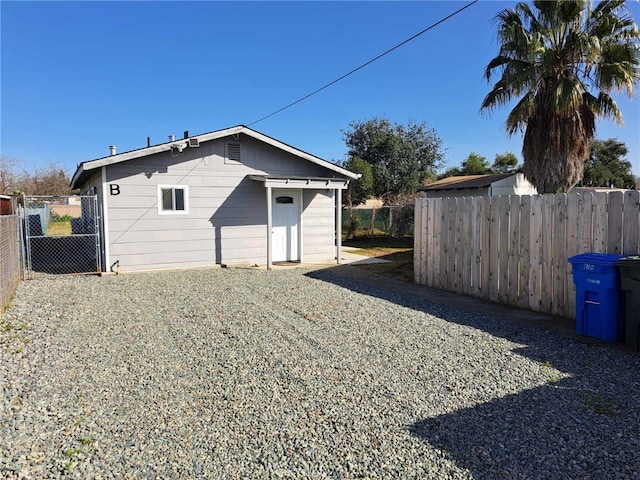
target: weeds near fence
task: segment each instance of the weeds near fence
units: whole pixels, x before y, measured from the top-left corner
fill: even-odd
[[[61,469],[63,474],[71,472],[85,456],[82,455],[89,451],[95,450],[92,445],[94,438],[90,433],[88,423],[95,412],[89,408],[86,394],[82,392],[78,396],[78,401],[79,413],[73,424],[66,433],[69,441],[69,445],[62,449],[63,455],[62,462],[64,462]]]
[[[31,340],[28,335],[28,325],[23,322],[13,323],[3,318],[0,318],[0,345],[5,352],[9,354],[19,354],[23,352],[25,348],[31,344]]]

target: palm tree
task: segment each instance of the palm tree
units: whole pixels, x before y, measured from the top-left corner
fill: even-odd
[[[639,31],[623,0],[603,0],[594,8],[592,1],[560,0],[556,1],[533,1],[533,9],[525,2],[518,3],[514,9],[505,9],[496,16],[500,46],[499,54],[486,66],[485,73],[488,82],[497,73],[500,77],[482,103],[481,111],[491,110],[519,99],[507,117],[506,128],[509,135],[524,131],[523,147],[524,174],[537,188],[540,193],[567,191],[581,179],[585,161],[589,155],[589,147],[595,136],[596,118],[612,118],[622,125],[622,115],[610,93],[624,91],[631,97],[640,77]]]

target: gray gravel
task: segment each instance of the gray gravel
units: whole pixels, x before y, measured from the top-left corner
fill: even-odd
[[[2,385],[2,415],[0,419],[0,477],[9,479],[76,478],[355,478],[640,479],[640,357],[584,344],[554,333],[436,305],[344,278],[331,271],[208,269],[99,277],[64,277],[22,283],[11,309],[0,317],[0,381]]]

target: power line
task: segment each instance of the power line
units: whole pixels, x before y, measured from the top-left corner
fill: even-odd
[[[429,26],[423,30],[370,60],[327,84],[275,111],[248,124],[247,126],[251,126],[275,115],[305,100],[327,88],[335,84],[376,61],[432,29],[448,20],[479,1],[480,0],[474,0],[456,11]]]

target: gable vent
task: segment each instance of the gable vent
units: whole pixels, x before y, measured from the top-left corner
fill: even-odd
[[[232,164],[241,164],[241,144],[238,142],[230,142],[226,144],[226,154],[225,163]]]

